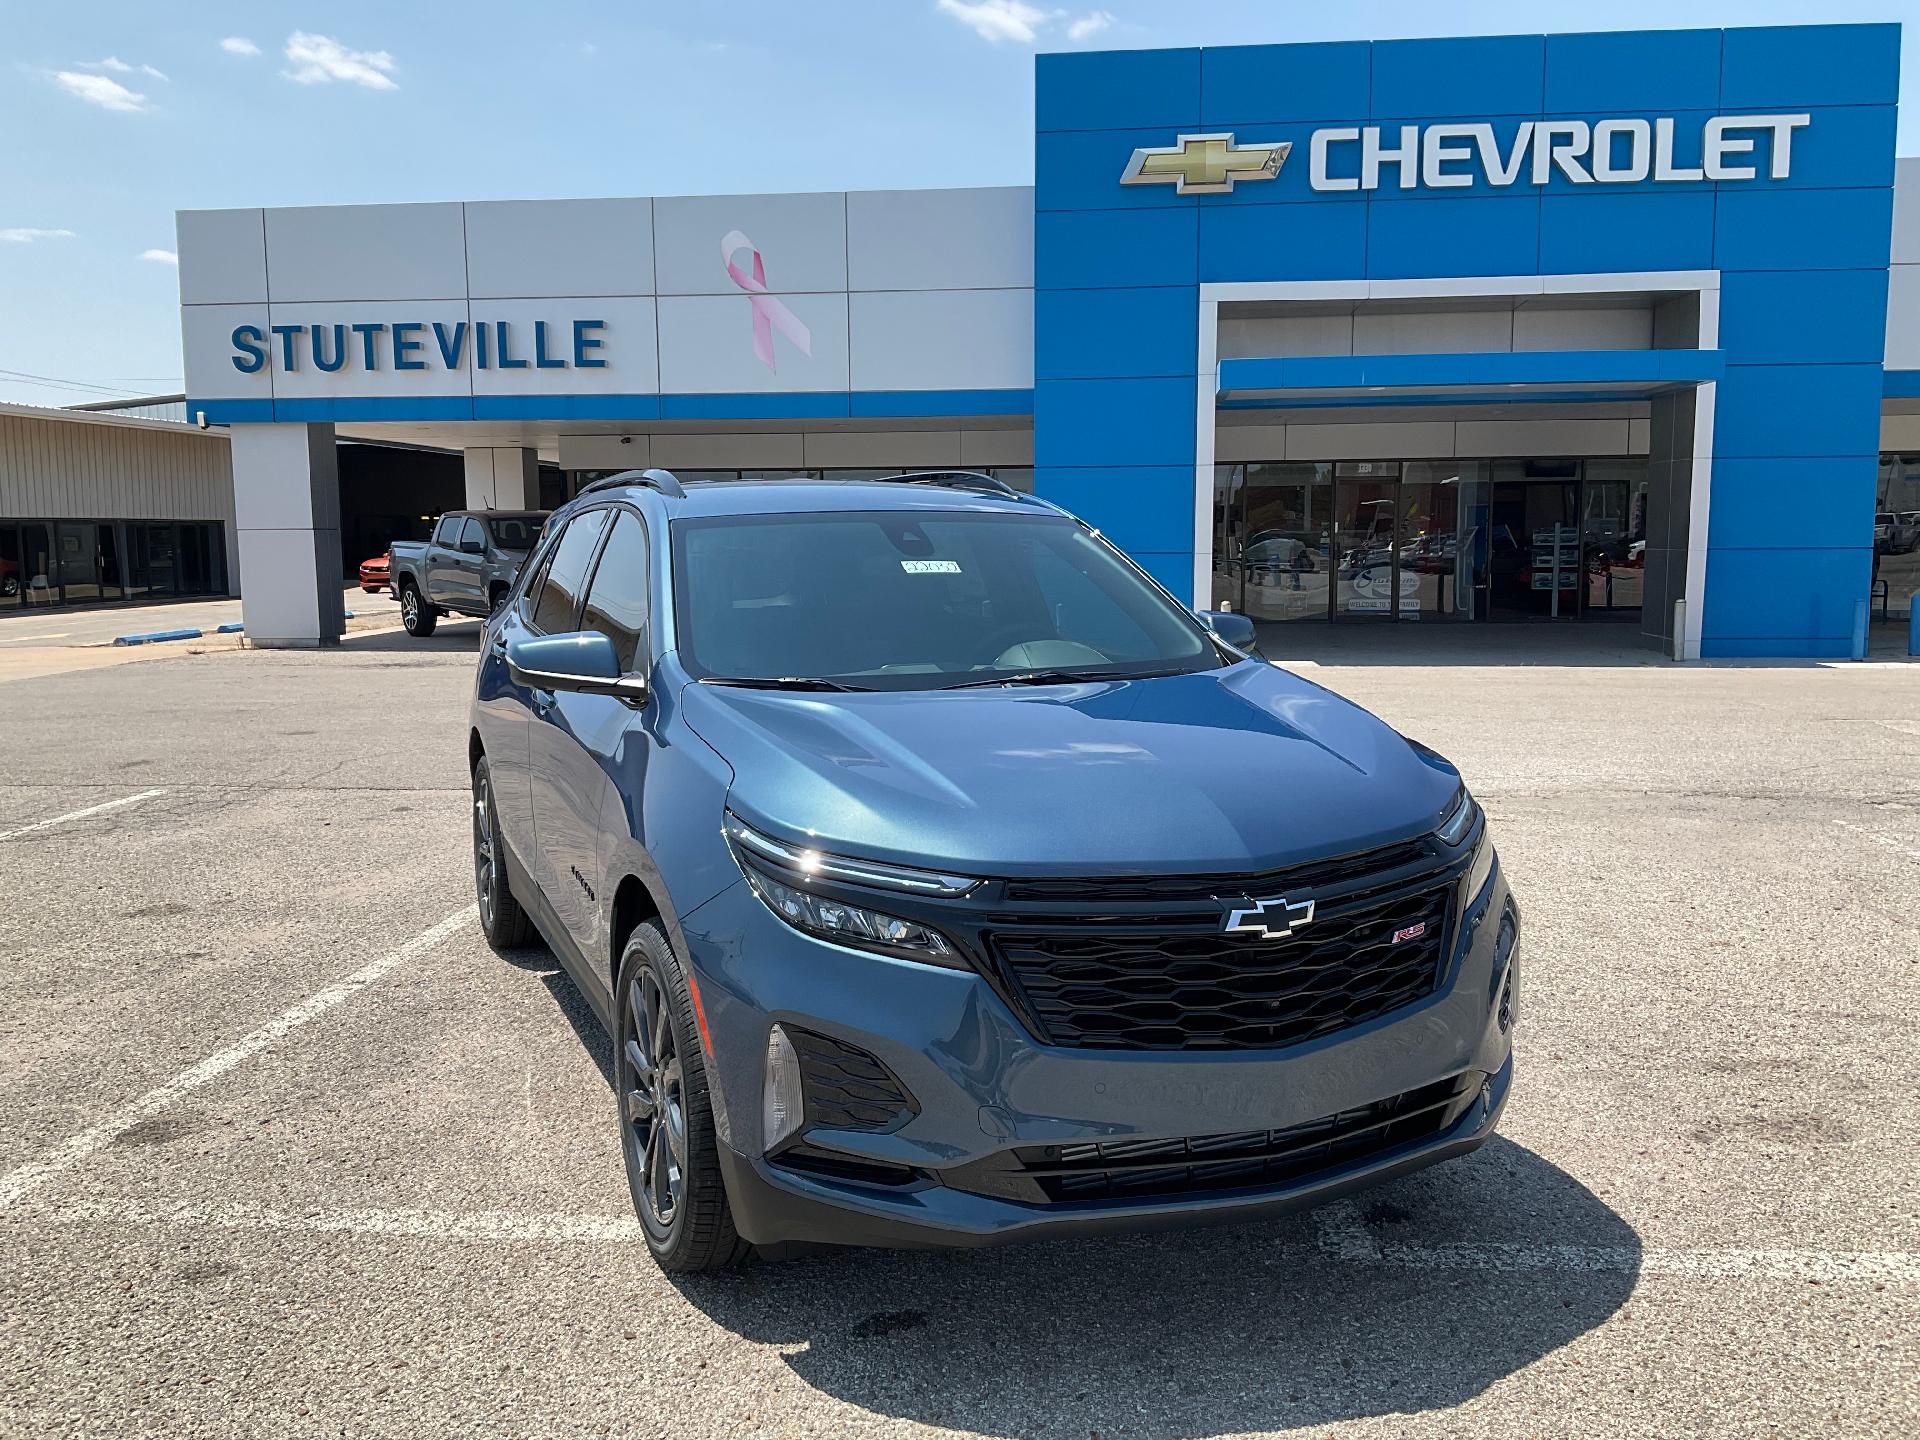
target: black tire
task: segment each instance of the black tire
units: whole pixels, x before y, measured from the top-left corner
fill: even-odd
[[[639,924],[622,954],[615,989],[615,1091],[623,1154],[632,1201],[653,1255],[664,1270],[681,1273],[718,1270],[740,1263],[752,1250],[735,1231],[721,1170],[704,1063],[685,975],[658,923]]]
[[[481,925],[488,943],[497,950],[512,950],[531,944],[534,934],[532,921],[511,891],[490,778],[490,766],[484,755],[474,769],[472,780],[472,824],[476,895]]]
[[[412,581],[402,582],[399,594],[403,624],[407,634],[417,638],[429,637],[434,633],[440,613],[426,601]]]

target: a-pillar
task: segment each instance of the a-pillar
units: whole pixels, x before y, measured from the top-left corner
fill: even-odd
[[[516,511],[540,509],[538,452],[529,448],[469,448],[464,451],[466,506],[471,509]]]
[[[234,424],[230,437],[243,617],[248,643],[256,647],[307,648],[338,644],[345,629],[339,491],[334,428],[331,424]]]

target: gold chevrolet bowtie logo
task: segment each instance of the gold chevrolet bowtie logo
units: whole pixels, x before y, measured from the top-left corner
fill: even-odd
[[[1273,180],[1291,149],[1291,141],[1265,145],[1236,146],[1232,133],[1181,135],[1173,147],[1136,149],[1122,176],[1120,184],[1174,184],[1178,194],[1231,193],[1236,181]]]

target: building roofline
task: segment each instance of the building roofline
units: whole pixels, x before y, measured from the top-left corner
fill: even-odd
[[[159,420],[75,409],[43,407],[0,401],[0,416],[27,419],[109,427],[138,429],[198,437],[225,442],[230,438],[225,428],[201,429],[187,422]]]

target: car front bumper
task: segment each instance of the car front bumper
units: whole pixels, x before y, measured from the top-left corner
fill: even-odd
[[[1180,1052],[1070,1048],[1039,1043],[981,977],[847,950],[800,935],[773,916],[742,882],[683,918],[683,929],[712,1039],[710,1066],[722,1165],[739,1233],[757,1245],[797,1242],[913,1247],[986,1245],[1032,1236],[1093,1233],[1255,1219],[1312,1205],[1473,1150],[1491,1137],[1512,1080],[1512,991],[1506,991],[1508,1025],[1499,1022],[1508,973],[1518,968],[1518,938],[1503,963],[1495,958],[1502,915],[1516,914],[1498,867],[1477,898],[1463,908],[1440,983],[1428,997],[1363,1024],[1280,1050]],[[1432,1132],[1273,1183],[1118,1198],[1021,1200],[979,1193],[963,1178],[1041,1147],[1224,1136],[1301,1127],[1452,1079],[1463,1096]],[[880,1184],[798,1169],[762,1154],[760,1115],[768,1029],[778,1021],[867,1050],[899,1078],[918,1108],[905,1122],[881,1132],[814,1126],[797,1137],[813,1152],[915,1174],[912,1184]]]

